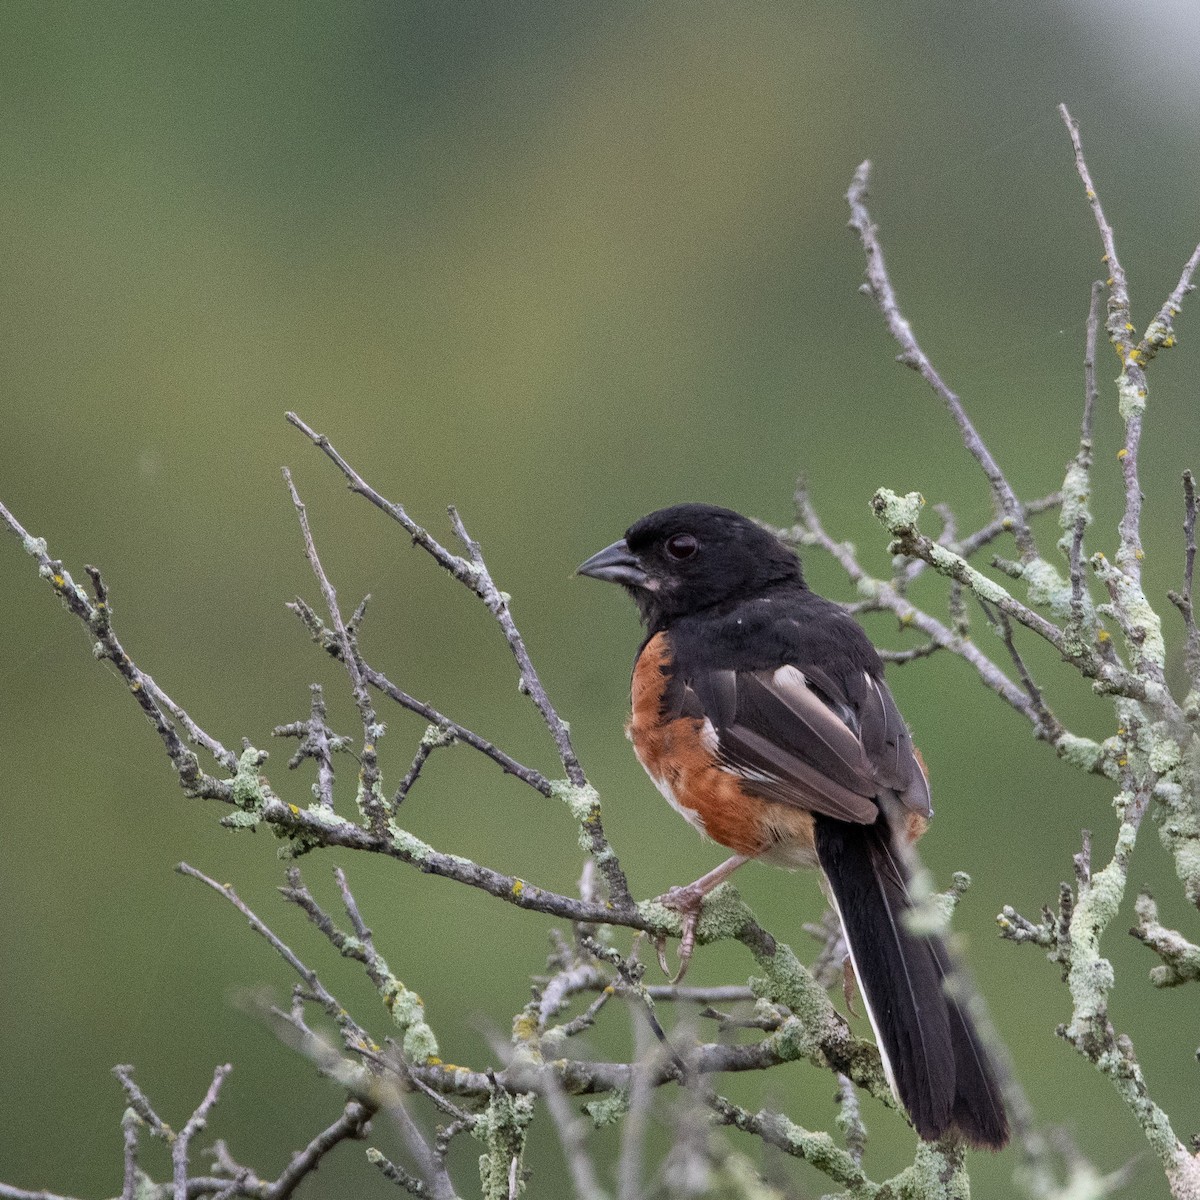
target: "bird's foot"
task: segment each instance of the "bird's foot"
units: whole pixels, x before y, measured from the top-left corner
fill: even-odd
[[[682,918],[682,929],[678,969],[673,976],[666,962],[665,935],[658,935],[655,940],[660,967],[671,983],[676,983],[684,977],[695,946],[697,927],[705,897],[749,859],[743,855],[735,855],[689,885],[672,887],[664,894],[656,898],[656,902],[680,914]]]
[[[700,887],[702,880],[690,885],[673,887],[654,901],[678,913],[682,920],[682,928],[677,970],[673,973],[668,965],[666,951],[666,936],[660,934],[654,939],[660,967],[671,984],[678,983],[686,973],[695,947],[697,926],[705,898],[711,888]]]

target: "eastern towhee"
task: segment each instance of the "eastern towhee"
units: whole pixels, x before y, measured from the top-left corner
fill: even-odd
[[[670,903],[686,912],[684,962],[704,895],[751,857],[788,868],[819,866],[841,925],[890,1084],[922,1138],[933,1141],[954,1128],[973,1146],[999,1149],[1010,1135],[994,1067],[955,988],[946,986],[956,967],[942,938],[908,928],[909,888],[916,861],[911,846],[932,813],[923,765],[883,677],[883,663],[861,627],[843,608],[807,589],[798,556],[773,535],[731,510],[688,503],[653,513],[632,525],[624,537],[581,564],[578,573],[624,585],[636,603],[648,632],[635,661],[628,733],[640,762],[669,803],[706,836],[733,850],[736,855],[688,888],[672,890]]]

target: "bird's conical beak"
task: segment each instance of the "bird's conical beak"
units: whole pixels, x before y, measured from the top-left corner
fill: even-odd
[[[577,568],[577,574],[619,584],[628,587],[647,587],[649,578],[622,538],[589,558]]]

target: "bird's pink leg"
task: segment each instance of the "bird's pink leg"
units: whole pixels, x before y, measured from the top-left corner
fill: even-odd
[[[749,856],[735,855],[689,885],[672,887],[668,892],[656,898],[659,903],[680,914],[683,919],[678,971],[672,976],[666,962],[665,939],[661,937],[655,940],[660,966],[672,983],[678,982],[684,976],[694,949],[697,925],[705,897],[742,865],[750,860]]]

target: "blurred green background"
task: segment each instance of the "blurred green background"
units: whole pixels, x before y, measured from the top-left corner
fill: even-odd
[[[1190,3],[882,3],[347,3],[78,4],[9,0],[0,41],[0,227],[3,239],[0,496],[79,578],[85,561],[105,569],[123,642],[143,667],[225,743],[268,745],[274,786],[304,805],[311,776],[288,775],[271,727],[306,715],[310,680],[326,682],[338,727],[355,726],[342,683],[282,606],[296,592],[318,601],[278,469],[291,465],[341,598],[375,597],[363,644],[395,680],[549,773],[553,752],[487,616],[282,421],[289,408],[326,433],[371,481],[445,538],[444,505],[455,502],[484,549],[605,803],[606,823],[639,895],[652,895],[718,862],[645,781],[621,735],[636,622],[619,593],[572,577],[573,566],[654,506],[704,498],[786,524],[794,478],[805,472],[829,529],[885,573],[885,543],[865,504],[879,484],[954,504],[965,530],[989,517],[987,496],[944,411],[894,354],[874,307],[857,293],[862,264],[841,197],[859,160],[874,160],[873,204],[906,314],[1024,494],[1052,491],[1077,441],[1085,306],[1101,252],[1054,105],[1073,108],[1130,274],[1139,322],[1164,298],[1200,230],[1199,18]],[[122,1097],[109,1068],[128,1061],[166,1119],[181,1125],[221,1061],[236,1065],[208,1131],[266,1174],[337,1114],[339,1096],[238,1001],[244,988],[289,989],[287,970],[223,901],[171,872],[180,858],[232,883],[382,1035],[371,989],[279,901],[275,840],[221,830],[217,808],[183,799],[151,729],[9,537],[0,541],[2,817],[0,824],[0,1180],[82,1196],[119,1192]],[[1105,1171],[1142,1156],[1127,1195],[1164,1197],[1159,1169],[1112,1091],[1052,1031],[1069,1013],[1057,972],[1037,951],[997,941],[992,917],[1008,901],[1030,915],[1054,896],[1085,825],[1111,847],[1110,788],[1063,767],[958,661],[935,659],[892,672],[895,691],[932,768],[938,817],[924,854],[941,881],[961,867],[976,880],[958,915],[974,968],[1039,1113],[1068,1127]],[[392,967],[423,996],[448,1060],[486,1066],[542,959],[552,923],[395,864],[325,854],[302,862],[309,882],[332,905],[331,867],[343,864]],[[403,818],[425,840],[557,889],[572,889],[580,864],[569,815],[459,747],[436,755]],[[1156,601],[1181,575],[1179,471],[1197,461],[1195,309],[1187,310],[1180,349],[1154,365],[1145,453],[1147,584]],[[1200,1125],[1195,996],[1149,989],[1150,955],[1123,935],[1124,916],[1107,941],[1119,975],[1113,1019],[1134,1038],[1151,1087],[1185,1138]],[[811,953],[799,925],[822,909],[816,880],[750,867],[738,882],[768,928]],[[832,1081],[800,1066],[728,1085],[744,1102],[782,1104],[797,1121],[830,1127]],[[1097,426],[1097,548],[1111,549],[1117,510],[1115,395],[1106,385]],[[1034,652],[1053,702],[1077,732],[1106,736],[1110,712],[1048,657]],[[305,1186],[308,1197],[395,1194],[346,1146]],[[1166,920],[1197,933],[1148,826],[1132,874],[1156,887]],[[911,1157],[912,1134],[873,1105],[868,1167],[877,1179]],[[383,750],[391,784],[403,774],[423,723],[396,711]],[[747,955],[725,946],[698,955],[694,980],[744,980]],[[551,1137],[535,1140],[533,1197],[566,1194]],[[1014,1195],[1012,1152],[973,1164],[979,1196]],[[611,1009],[594,1052],[628,1053],[628,1024]],[[850,595],[836,569],[812,556],[809,578],[830,595]],[[804,1165],[785,1165],[797,1196],[825,1190]],[[913,643],[879,618],[870,631],[894,647]],[[473,1146],[453,1160],[471,1195]],[[917,598],[938,609],[943,587],[927,580]]]

